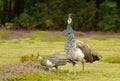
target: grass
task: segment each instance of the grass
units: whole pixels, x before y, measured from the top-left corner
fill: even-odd
[[[53,36],[51,37],[43,38],[42,41],[51,42],[60,41],[64,41],[65,39],[65,37],[61,36]]]
[[[31,72],[24,74],[17,74],[9,76],[9,81],[120,81],[120,63],[119,65],[120,61],[120,36],[108,37],[103,37],[101,36],[99,37],[96,35],[88,37],[81,36],[83,37],[81,37],[77,36],[77,39],[82,41],[93,47],[96,50],[103,56],[103,59],[101,61],[90,64],[88,63],[85,64],[85,72],[82,72],[81,69],[81,63],[78,63],[77,68],[77,75],[75,76],[72,75],[73,68],[71,64],[68,64],[64,66],[59,67],[60,71],[60,74],[58,75],[57,76],[56,71],[54,68],[52,72],[39,71],[34,73],[32,72]],[[2,66],[8,64],[12,64],[18,62],[20,62],[20,58],[23,56],[31,56],[32,54],[35,56],[36,56],[38,52],[42,55],[48,55],[57,52],[64,53],[64,42],[65,40],[63,35],[58,35],[52,36],[54,35],[50,33],[52,32],[39,31],[35,32],[31,32],[28,36],[15,39],[4,40],[0,39],[0,66]],[[0,35],[1,36],[3,36],[3,33]],[[5,31],[1,31],[3,32]],[[0,81],[2,81],[1,79]]]
[[[110,56],[102,61],[105,61],[103,62],[114,63],[120,63],[120,56],[118,55],[114,55],[116,56]]]
[[[5,36],[8,31],[6,30],[2,31],[4,30],[0,30],[0,40],[4,34]]]

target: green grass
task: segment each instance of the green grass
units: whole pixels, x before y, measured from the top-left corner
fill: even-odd
[[[65,37],[61,36],[50,36],[52,37],[43,38],[42,41],[50,42],[63,41],[65,40]]]
[[[22,75],[22,74],[17,75],[9,76],[9,80],[12,81],[53,81],[120,81],[120,41],[120,36],[115,36],[111,38],[110,37],[102,38],[102,37],[100,38],[95,36],[91,37],[93,36],[85,38],[83,37],[77,37],[77,39],[82,41],[93,47],[96,50],[103,56],[103,59],[101,61],[90,64],[88,63],[85,64],[85,72],[82,72],[81,69],[81,63],[78,63],[77,68],[77,75],[75,76],[72,74],[73,68],[71,64],[68,64],[64,66],[59,67],[60,71],[60,74],[58,75],[57,76],[56,71],[54,68],[52,72],[48,72],[40,71],[36,73],[32,73],[32,72]],[[38,52],[42,55],[44,56],[57,52],[64,53],[64,43],[65,41],[64,36],[58,36],[60,35],[53,36],[49,35],[49,32],[39,31],[38,31],[30,34],[30,36],[24,38],[5,40],[0,40],[0,65],[11,64],[15,62],[20,62],[20,58],[23,56],[31,56],[32,54],[35,56],[36,56]],[[2,34],[1,35],[2,37]]]
[[[90,37],[92,38],[90,39],[97,40],[109,40],[109,38],[101,36],[94,35]]]
[[[113,63],[120,63],[120,55],[115,55],[117,56],[112,56],[107,58],[103,60],[104,62]]]
[[[66,80],[71,80],[69,79],[74,80],[75,80],[74,76],[70,75],[72,73],[66,73],[63,71],[64,74],[61,74],[64,76],[61,76],[55,73],[52,73],[48,72],[50,73],[46,72],[42,72],[41,70],[41,72],[30,74],[32,73],[24,74],[26,75],[16,76],[18,77],[14,76],[12,76],[8,79],[12,80],[16,80],[14,79],[18,80],[22,79],[20,80],[32,81],[37,81],[35,80],[40,81],[48,81],[53,80],[51,81],[56,80],[63,80],[61,81],[68,79]],[[37,75],[37,76],[36,77],[36,75]],[[70,76],[70,77],[69,78],[69,76]],[[32,79],[33,80],[31,80],[31,79]]]
[[[10,80],[15,80],[15,79],[19,81],[19,80],[21,81],[21,80],[25,81],[23,80],[28,81],[119,81],[120,73],[119,71],[115,71],[119,69],[119,64],[115,64],[113,65],[108,63],[104,63],[100,62],[102,63],[86,64],[86,69],[85,67],[86,71],[85,72],[81,72],[81,64],[78,64],[77,69],[77,74],[75,77],[72,73],[72,65],[69,64],[65,66],[61,67],[60,68],[60,74],[56,74],[56,73],[55,69],[53,72],[41,72],[43,71],[36,73],[30,73],[23,75],[17,75],[9,77]]]
[[[6,30],[1,30],[0,33],[0,40],[4,34],[5,35],[8,31]]]

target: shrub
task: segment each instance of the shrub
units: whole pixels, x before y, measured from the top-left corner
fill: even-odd
[[[39,24],[35,21],[34,17],[31,16],[25,12],[23,13],[19,16],[14,19],[14,22],[19,23],[22,28],[19,28],[17,29],[22,29],[23,28],[24,29],[33,29]]]
[[[65,28],[67,24],[66,20],[67,20],[69,12],[70,14],[71,12],[73,20],[74,24],[73,28],[74,27],[77,31],[78,29],[89,31],[87,30],[91,30],[94,23],[93,23],[95,15],[96,10],[94,2],[92,1],[89,3],[85,2],[87,1],[80,0],[70,1],[70,4],[68,4],[68,2],[63,0],[59,1],[60,0],[54,0],[52,1],[46,1],[46,3],[44,2],[38,2],[33,5],[28,9],[22,13],[19,17],[15,18],[15,20],[13,21],[15,21],[21,25],[26,28],[30,28],[28,29],[34,28],[48,30],[61,30],[65,29]],[[82,5],[76,6],[73,5],[77,5],[80,4]]]
[[[39,66],[41,65],[30,61],[28,61],[23,63],[18,62],[13,64],[9,64],[1,66],[0,67],[0,81],[1,81],[1,79],[4,81],[17,81],[15,80],[9,80],[9,77],[14,75],[18,75],[23,74],[21,75],[29,73],[34,73],[38,72],[43,69],[42,66]],[[39,68],[38,69],[38,67],[39,67]],[[21,81],[21,80],[20,79],[20,81]]]
[[[20,60],[20,62],[24,63],[25,62],[31,61],[35,63],[39,62],[36,57],[38,57],[33,55],[33,54],[30,56],[26,55],[21,57]],[[43,58],[47,57],[45,56],[47,55],[42,55]]]
[[[105,31],[118,31],[119,29],[119,27],[118,27],[120,24],[119,25],[120,21],[120,18],[118,14],[117,13],[117,9],[116,8],[117,6],[115,2],[113,2],[106,0],[108,1],[106,1],[100,5],[100,9],[99,13],[100,11],[99,17],[99,21],[98,26],[100,30]]]
[[[25,55],[26,56],[22,56],[20,59],[20,60],[22,63],[28,61],[38,62],[37,61],[37,60],[35,56],[33,55],[29,56]]]

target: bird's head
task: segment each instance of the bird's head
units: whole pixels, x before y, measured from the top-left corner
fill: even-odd
[[[71,25],[72,21],[71,14],[69,14],[69,17],[67,21],[69,25],[70,23]]]
[[[36,59],[40,61],[43,59],[41,55],[39,55],[39,52]]]
[[[103,58],[102,55],[101,55],[97,52],[95,50],[94,55],[96,56],[96,60],[99,60]]]
[[[69,14],[69,19],[71,16],[71,14]]]

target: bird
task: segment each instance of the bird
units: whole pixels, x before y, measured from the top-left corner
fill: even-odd
[[[69,17],[67,21],[68,21],[66,32],[66,39],[64,48],[65,52],[65,54],[67,54],[71,56],[72,58],[73,56],[73,59],[77,62],[79,62],[79,60],[82,64],[82,70],[84,73],[84,66],[85,62],[93,63],[94,61],[98,61],[103,57],[101,55],[90,46],[83,42],[75,39],[75,38],[71,24],[72,22],[71,14],[69,14]],[[75,69],[74,74],[76,74],[76,70],[74,65],[74,71]]]
[[[41,65],[47,68],[49,69],[47,70],[51,71],[52,68],[55,67],[58,75],[59,73],[58,66],[62,66],[67,64],[68,63],[72,63],[73,66],[77,63],[69,56],[65,54],[56,53],[52,54],[51,54],[47,56],[43,59],[42,56],[38,55],[40,54],[38,52],[37,59],[38,60],[39,60]]]

